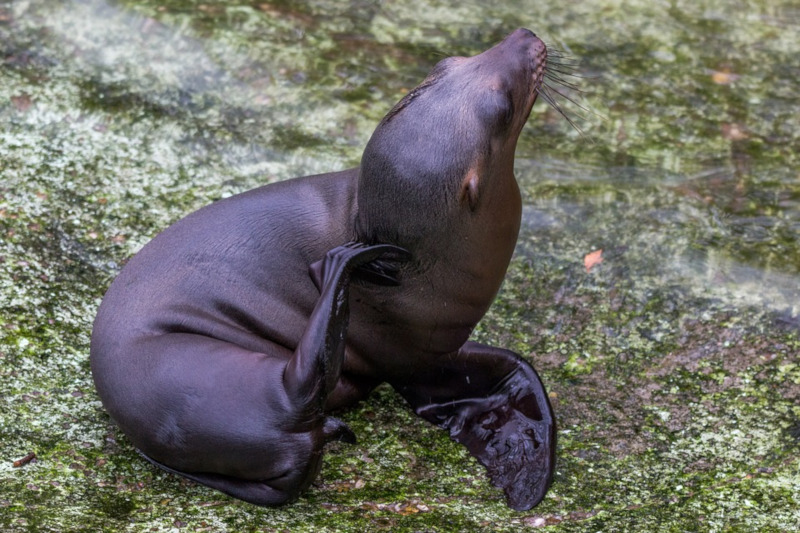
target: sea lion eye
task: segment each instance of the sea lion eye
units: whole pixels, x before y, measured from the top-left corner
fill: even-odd
[[[508,127],[513,120],[515,108],[513,99],[510,92],[494,90],[489,93],[479,109],[479,115],[486,125],[496,129],[503,129]]]

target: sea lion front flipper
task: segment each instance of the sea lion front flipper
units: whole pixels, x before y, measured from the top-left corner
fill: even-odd
[[[353,277],[363,281],[378,285],[389,286],[397,286],[400,284],[398,275],[401,265],[411,259],[411,254],[403,248],[388,245],[384,245],[387,251],[377,259],[360,265],[353,270]]]
[[[345,347],[345,340],[349,318],[349,283],[355,269],[388,254],[406,254],[404,250],[391,245],[367,245],[355,242],[350,242],[329,250],[323,259],[313,264],[308,270],[320,289],[320,296],[298,345],[285,368],[283,378],[288,397],[298,412],[313,418],[314,413],[322,413],[327,397],[334,389],[340,377]],[[337,426],[331,422],[327,436],[335,440],[351,440],[352,432]]]
[[[342,245],[346,248],[353,249],[371,250],[378,246],[381,251],[378,258],[360,263],[353,268],[352,277],[371,283],[384,286],[395,286],[400,285],[397,276],[401,263],[407,262],[411,256],[405,249],[393,245],[383,244],[370,246],[354,241]],[[309,265],[309,275],[318,289],[322,288],[326,257]]]
[[[425,379],[394,386],[410,403],[418,415],[436,425],[449,430],[451,438],[463,444],[486,468],[494,484],[504,490],[509,506],[517,510],[527,510],[538,504],[544,496],[552,481],[555,463],[556,429],[554,416],[545,390],[535,370],[517,355],[510,351],[468,342],[453,356],[446,356],[430,370]]]

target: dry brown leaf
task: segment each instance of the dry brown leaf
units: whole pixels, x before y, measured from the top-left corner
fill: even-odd
[[[734,74],[726,71],[712,71],[711,78],[714,83],[722,85],[727,85],[735,81],[739,78],[739,75]]]
[[[584,258],[584,265],[587,273],[591,271],[592,268],[602,262],[602,249],[599,249],[588,254]]]
[[[723,139],[724,138],[728,140],[737,141],[746,139],[749,137],[745,129],[741,125],[733,123],[723,123],[721,127]]]

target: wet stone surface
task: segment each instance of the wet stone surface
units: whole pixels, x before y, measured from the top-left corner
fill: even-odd
[[[21,1],[0,1],[0,478],[0,531],[130,530],[135,531],[517,531],[792,531],[800,526],[800,102],[798,95],[800,13],[792,1],[592,2],[552,5],[524,0],[497,3],[459,2]],[[564,90],[590,111],[563,103],[582,134],[545,103],[537,104],[518,145],[517,173],[525,204],[519,247],[496,303],[474,334],[475,339],[513,349],[531,360],[548,386],[559,423],[558,467],[554,484],[544,503],[527,513],[510,512],[477,463],[443,433],[414,417],[391,389],[382,387],[365,403],[342,416],[360,438],[357,446],[330,445],[318,483],[297,503],[281,509],[258,509],[156,470],[139,458],[102,409],[90,379],[88,350],[92,319],[103,293],[124,262],[166,225],[200,206],[264,183],[355,166],[376,121],[444,55],[478,53],[518,26],[528,27],[578,62],[580,95]]]

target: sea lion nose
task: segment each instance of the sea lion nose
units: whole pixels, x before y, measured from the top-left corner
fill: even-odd
[[[509,34],[509,38],[525,39],[529,39],[533,38],[538,39],[535,33],[528,29],[524,28],[520,28]]]
[[[527,50],[531,56],[539,56],[546,51],[546,47],[543,41],[532,31],[525,28],[519,28],[507,36],[500,44],[501,47],[506,48]]]

